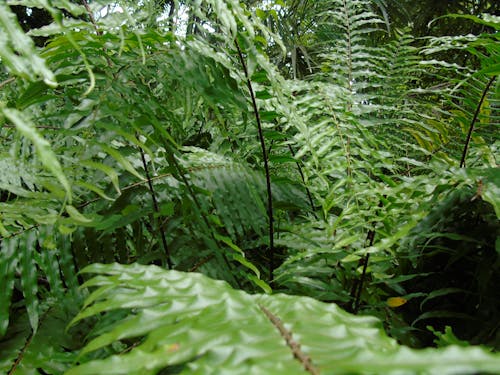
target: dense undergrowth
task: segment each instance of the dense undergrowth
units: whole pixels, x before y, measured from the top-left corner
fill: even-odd
[[[497,287],[500,282],[500,174],[498,169],[500,88],[499,18],[491,15],[449,15],[464,22],[483,26],[485,32],[475,35],[429,37],[415,41],[408,29],[387,28],[383,2],[360,0],[318,1],[306,12],[293,1],[256,2],[249,6],[234,0],[129,3],[49,1],[8,1],[0,6],[0,372],[8,374],[220,374],[461,373],[494,372],[500,368],[500,304]],[[53,23],[24,33],[8,4],[40,8],[52,16]]]

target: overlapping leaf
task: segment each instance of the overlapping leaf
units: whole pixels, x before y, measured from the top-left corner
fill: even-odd
[[[419,351],[400,346],[385,335],[376,319],[371,317],[357,317],[344,312],[334,304],[321,303],[310,298],[281,295],[251,295],[232,289],[224,282],[212,280],[199,274],[166,271],[154,266],[108,264],[93,264],[83,271],[96,275],[84,285],[93,289],[79,315],[74,319],[73,324],[90,317],[125,309],[128,315],[100,328],[100,332],[88,343],[80,354],[80,364],[68,371],[66,375],[101,374],[157,374],[163,369],[176,368],[181,374],[320,374],[464,374],[476,371],[496,371],[500,365],[500,356],[491,354],[483,349],[452,346],[442,350],[430,349]],[[101,350],[119,342],[128,345],[119,353],[107,355]],[[87,355],[92,352],[100,359],[93,359]]]

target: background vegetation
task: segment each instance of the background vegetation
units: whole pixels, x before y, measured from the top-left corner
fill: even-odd
[[[423,2],[375,0],[269,1],[203,0],[183,1],[9,1],[0,3],[0,371],[7,374],[245,374],[430,373],[443,374],[497,372],[500,367],[500,304],[497,287],[500,282],[500,173],[498,167],[500,104],[500,55],[498,5],[494,0]]]

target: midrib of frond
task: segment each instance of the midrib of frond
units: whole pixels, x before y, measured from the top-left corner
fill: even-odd
[[[353,94],[353,90],[352,86],[353,82],[353,66],[352,50],[351,25],[348,6],[346,0],[343,0],[343,10],[346,22],[347,51],[348,71],[348,89],[351,95]],[[347,104],[347,108],[350,112],[351,108],[351,104],[349,101]]]

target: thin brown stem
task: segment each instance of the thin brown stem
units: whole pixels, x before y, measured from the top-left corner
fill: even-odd
[[[82,2],[86,10],[89,17],[90,22],[91,22],[96,32],[96,35],[101,36],[103,35],[102,31],[100,30],[98,26],[88,3],[86,0],[82,0]],[[107,49],[104,45],[103,48],[104,53],[105,51],[105,56],[107,63],[108,67],[112,67],[112,63],[110,58],[107,53]]]
[[[320,373],[319,369],[313,365],[311,358],[306,354],[302,350],[299,343],[298,343],[293,339],[292,332],[288,330],[280,319],[263,306],[259,304],[259,306],[262,311],[270,321],[278,330],[280,334],[285,340],[287,345],[292,352],[294,357],[299,361],[307,372],[313,375],[319,375]]]
[[[16,370],[24,356],[27,349],[31,343],[34,336],[34,332],[32,332],[26,341],[25,344],[19,353],[14,362],[11,368],[8,372],[7,374],[9,375],[13,375],[16,371]]]
[[[0,82],[0,90],[4,86],[12,82],[17,78],[15,77],[11,77],[2,82]]]
[[[37,228],[40,227],[41,224],[36,224],[29,227],[25,228],[22,229],[17,232],[11,234],[5,237],[0,237],[0,240],[9,239],[17,236],[22,234],[26,232]]]
[[[213,259],[214,255],[212,254],[208,256],[207,256],[199,261],[188,270],[188,272],[196,272],[198,269],[199,268]]]
[[[98,35],[102,35],[102,32],[99,30],[92,12],[88,3],[86,0],[82,0],[82,2],[86,10],[89,17],[89,19],[93,26],[96,31],[97,36]]]

